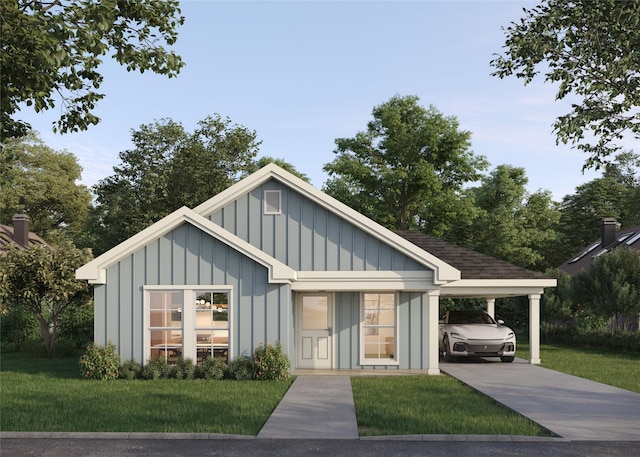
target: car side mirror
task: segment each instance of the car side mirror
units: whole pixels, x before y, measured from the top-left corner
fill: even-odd
[[[504,325],[504,320],[500,319],[499,320],[498,318],[497,323],[502,325],[503,323]]]

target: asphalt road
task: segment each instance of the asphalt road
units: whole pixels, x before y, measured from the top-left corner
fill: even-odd
[[[3,438],[0,443],[0,456],[5,457],[196,457],[204,456],[257,457],[267,456],[292,457],[326,457],[330,456],[371,457],[415,456],[426,457],[499,457],[503,456],[546,457],[638,457],[638,442],[580,442],[576,441],[542,442],[470,442],[395,441],[341,440],[283,440],[277,439],[215,440],[97,439],[83,439]]]

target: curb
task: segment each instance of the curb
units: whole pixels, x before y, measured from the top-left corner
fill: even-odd
[[[134,433],[120,432],[0,432],[0,439],[97,439],[130,440],[252,440],[259,439],[255,436],[249,435],[218,434],[212,433],[144,433],[138,432]],[[509,435],[436,435],[401,435],[379,436],[361,436],[353,440],[372,441],[410,441],[453,442],[567,442],[572,441],[563,438]],[[320,439],[321,440],[333,438],[304,438],[308,440]],[[275,438],[263,438],[259,440],[267,440]]]

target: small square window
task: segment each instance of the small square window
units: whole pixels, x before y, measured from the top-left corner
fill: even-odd
[[[281,205],[281,190],[264,190],[264,214],[282,214]]]

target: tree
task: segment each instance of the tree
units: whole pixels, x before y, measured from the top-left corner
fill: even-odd
[[[99,70],[103,56],[111,52],[114,59],[129,70],[150,71],[172,77],[177,75],[183,64],[179,56],[165,50],[163,44],[172,45],[177,39],[177,29],[183,22],[177,0],[90,0],[68,1],[3,0],[0,4],[2,35],[0,61],[2,76],[0,83],[2,138],[21,136],[28,131],[30,125],[14,117],[24,103],[38,112],[61,105],[62,116],[55,124],[54,131],[66,132],[84,130],[100,121],[93,111],[97,103],[105,95],[97,92],[103,80]]]
[[[133,149],[120,153],[121,165],[114,167],[115,174],[100,181],[94,188],[96,196],[96,208],[91,220],[92,225],[89,229],[95,236],[95,252],[101,252],[128,238],[168,214],[182,206],[194,207],[225,189],[238,180],[246,170],[251,169],[260,142],[256,140],[256,133],[238,125],[232,125],[230,120],[216,115],[199,122],[198,127],[193,133],[187,133],[180,123],[167,119],[141,126],[139,130],[132,131]]]
[[[530,194],[526,191],[527,178],[524,169],[507,165],[501,165],[484,178],[482,185],[471,190],[477,206],[481,211],[480,215],[474,220],[467,240],[460,240],[463,244],[485,254],[498,258],[523,267],[543,271],[548,266],[545,258],[556,236],[555,230],[560,216],[553,206],[549,191],[540,191]]]
[[[37,318],[42,339],[48,354],[53,356],[58,335],[58,325],[60,318],[74,306],[81,306],[90,299],[88,283],[75,279],[75,270],[90,260],[91,255],[89,250],[79,250],[69,242],[64,242],[52,250],[42,246],[35,246],[20,250],[9,244],[6,256],[0,259],[0,298],[3,307],[21,307],[27,310]]]
[[[497,70],[492,74],[501,78],[514,75],[528,84],[540,73],[545,72],[545,80],[559,84],[556,100],[567,98],[580,100],[572,104],[572,111],[558,118],[552,126],[558,142],[572,143],[589,155],[584,167],[598,167],[623,146],[619,142],[628,133],[636,139],[640,138],[640,118],[637,113],[640,103],[640,0],[545,0],[542,4],[530,10],[524,8],[525,16],[519,23],[512,23],[506,30],[505,55],[498,56],[490,63]]]
[[[588,271],[581,273],[574,278],[574,293],[576,302],[588,306],[599,315],[606,318],[611,318],[611,332],[619,329],[627,330],[640,313],[640,252],[626,247],[621,247],[596,258]]]
[[[606,165],[602,176],[577,187],[574,194],[565,196],[560,205],[561,218],[558,230],[559,234],[559,242],[556,247],[556,265],[560,264],[573,254],[584,248],[595,240],[600,238],[602,219],[606,217],[613,217],[620,223],[622,228],[640,224],[640,168],[640,156],[632,153],[623,153],[616,156],[615,161]]]
[[[26,137],[6,139],[1,146],[5,164],[1,176],[2,186],[0,194],[0,222],[9,225],[14,214],[25,212],[31,219],[31,230],[49,239],[54,233],[68,233],[83,226],[91,205],[91,192],[84,186],[76,183],[81,177],[82,169],[72,153],[65,151],[55,151],[44,144],[35,133],[30,132]]]
[[[307,182],[310,181],[307,175],[297,170],[294,165],[287,162],[283,159],[275,158],[268,156],[263,156],[253,163],[242,176],[245,177],[257,171],[267,165],[273,163],[277,165],[287,171],[293,174],[299,178]]]
[[[441,235],[454,225],[469,223],[474,213],[473,201],[467,198],[463,190],[464,184],[477,180],[487,164],[483,157],[474,156],[470,149],[470,132],[459,130],[458,121],[453,117],[446,117],[432,106],[426,109],[418,104],[419,99],[415,96],[396,96],[373,109],[373,119],[367,125],[367,130],[356,134],[354,138],[339,138],[335,140],[337,157],[323,168],[331,178],[324,184],[324,191],[388,228],[397,230],[418,229],[435,236]]]

